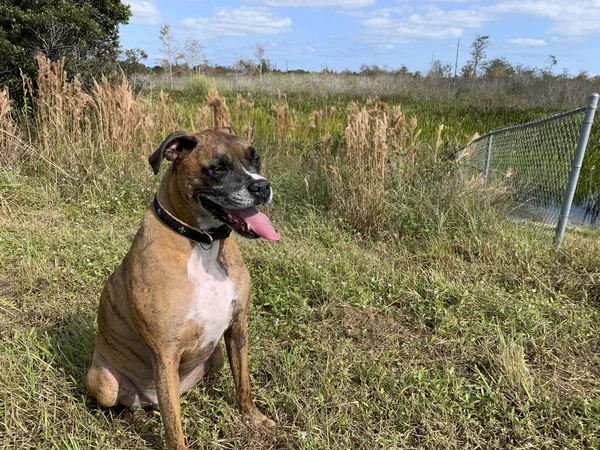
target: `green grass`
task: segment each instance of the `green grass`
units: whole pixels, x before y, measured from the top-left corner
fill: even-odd
[[[254,284],[250,325],[250,372],[257,405],[279,424],[274,431],[250,429],[236,407],[234,387],[228,369],[207,378],[182,398],[183,426],[192,448],[404,449],[525,448],[600,449],[600,236],[597,230],[569,230],[559,253],[552,247],[552,230],[504,220],[494,206],[502,205],[507,196],[490,188],[486,193],[460,184],[444,152],[473,134],[546,115],[548,110],[470,105],[463,101],[442,102],[397,96],[383,99],[417,117],[424,136],[416,151],[415,175],[409,179],[388,176],[380,215],[368,218],[379,226],[357,230],[334,214],[330,173],[322,166],[343,163],[345,115],[354,96],[317,94],[287,96],[289,107],[299,112],[299,126],[277,146],[274,142],[273,96],[253,93],[258,148],[277,197],[267,212],[283,237],[280,243],[238,240]],[[159,128],[149,139],[133,136],[130,146],[122,150],[115,141],[94,149],[53,146],[45,160],[36,155],[39,136],[32,135],[31,145],[11,169],[0,167],[0,448],[138,449],[163,447],[164,432],[157,409],[98,408],[82,383],[92,355],[97,302],[106,279],[122,260],[159,183],[146,164],[147,154],[163,137]],[[191,122],[203,98],[206,82],[200,81],[185,92],[173,92],[162,116],[152,109],[157,124],[184,130]],[[309,113],[326,105],[338,110],[327,131],[334,134],[329,156],[323,157],[320,130],[309,128]],[[444,122],[449,146],[435,153],[432,144],[439,124]],[[226,94],[229,106],[235,105],[235,90]]]
[[[400,105],[406,117],[417,117],[422,139],[426,142],[435,142],[439,125],[444,124],[442,139],[445,154],[450,157],[456,148],[466,144],[475,133],[482,135],[492,131],[515,125],[526,123],[576,108],[571,104],[552,103],[548,97],[546,104],[541,100],[533,106],[526,106],[516,101],[505,103],[502,94],[485,101],[483,97],[462,96],[437,98],[431,95],[392,90],[393,94],[381,94],[378,98],[390,105]],[[363,94],[334,93],[316,90],[304,91],[300,89],[285,93],[289,107],[306,120],[312,112],[325,106],[336,108],[336,122],[332,128],[335,146],[337,137],[343,135],[348,109],[352,101],[363,102],[375,96]],[[598,204],[600,180],[600,172],[594,169],[600,164],[600,125],[597,117],[589,141],[575,200],[578,205],[591,208]],[[253,101],[255,105],[254,118],[259,136],[273,135],[272,105],[277,101],[274,97],[258,90],[241,90],[240,93]],[[205,92],[212,84],[206,77],[187,79],[183,90],[168,92],[178,105],[192,115],[198,104],[205,102]],[[565,140],[563,147],[575,150],[582,114],[577,116],[579,121],[572,127],[574,122],[564,119],[544,126],[545,136],[555,147]],[[231,109],[235,108],[237,91],[228,89],[226,81],[216,78],[217,85]],[[527,159],[527,170],[534,171],[541,165],[551,167],[553,160],[552,154],[542,154],[539,161]],[[302,134],[302,142],[290,142],[290,145],[302,148],[312,144],[310,132]],[[574,105],[583,106],[586,102],[585,96]],[[563,169],[568,173],[570,163]],[[507,164],[516,165],[509,160]],[[562,149],[557,153],[564,154]]]
[[[268,212],[284,239],[279,243],[238,240],[254,282],[250,323],[250,368],[253,390],[259,407],[279,424],[273,432],[249,429],[236,407],[233,383],[227,368],[204,381],[182,398],[183,426],[190,443],[196,448],[400,449],[527,448],[587,449],[600,447],[600,367],[597,356],[600,343],[600,246],[596,232],[570,233],[558,255],[547,236],[497,217],[480,193],[454,191],[443,177],[438,183],[423,181],[394,194],[400,226],[381,241],[354,231],[329,213],[321,197],[307,196],[301,169],[269,148],[267,166],[278,197]],[[158,182],[147,174],[139,184],[106,180],[101,194],[68,180],[58,187],[51,178],[28,178],[16,171],[1,171],[0,180],[0,445],[4,448],[162,448],[164,434],[157,409],[100,409],[85,391],[83,379],[92,354],[95,312],[102,285],[124,256]]]
[[[475,133],[484,134],[493,130],[545,117],[566,110],[553,107],[524,108],[519,106],[481,105],[475,106],[467,101],[459,100],[448,102],[416,98],[406,95],[382,95],[377,97],[390,105],[401,105],[405,114],[409,117],[417,117],[425,140],[435,141],[438,126],[443,123],[446,128],[444,137],[456,145],[463,145]],[[365,101],[368,97],[363,98],[348,94],[326,95],[319,93],[304,92],[306,93],[287,93],[286,97],[290,108],[304,115],[309,115],[313,111],[324,106],[335,107],[338,115],[345,118],[351,101]],[[179,104],[193,111],[198,104],[206,102],[204,90],[197,91],[193,88],[198,84],[205,87],[206,81],[197,84],[195,79],[190,79],[190,89],[179,91],[169,91],[169,95]],[[272,107],[276,100],[271,96],[260,93],[250,93],[256,110],[265,111],[270,115]],[[236,93],[223,89],[223,93],[231,109],[235,104]],[[262,135],[259,121],[258,135]],[[248,92],[240,92],[246,96]]]
[[[202,75],[192,75],[183,82],[182,91],[185,97],[200,98],[205,97],[211,90],[214,84],[216,85],[219,92],[223,94],[229,90],[227,84],[217,79],[212,79]]]

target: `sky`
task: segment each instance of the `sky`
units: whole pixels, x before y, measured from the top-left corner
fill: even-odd
[[[124,48],[141,48],[149,54],[147,65],[159,64],[161,57],[158,37],[161,26],[168,23],[177,40],[197,39],[203,45],[210,64],[231,65],[240,58],[251,58],[254,46],[259,42],[265,47],[267,57],[281,70],[290,69],[321,70],[326,67],[335,70],[357,70],[363,64],[397,68],[404,64],[412,71],[427,72],[433,59],[454,65],[457,43],[460,37],[459,68],[470,58],[470,44],[477,34],[489,35],[488,59],[505,56],[510,62],[535,67],[548,66],[548,55],[554,55],[558,60],[554,73],[567,69],[573,76],[585,69],[592,75],[600,75],[600,0],[499,0],[493,1],[459,0],[287,0],[122,0],[131,5],[132,15],[129,23],[120,28],[121,44]]]

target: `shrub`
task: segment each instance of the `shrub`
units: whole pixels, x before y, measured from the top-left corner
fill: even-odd
[[[203,98],[207,96],[213,87],[214,84],[219,92],[224,93],[229,90],[227,83],[220,79],[211,79],[203,75],[195,75],[188,78],[186,78],[183,84],[183,92],[187,95],[196,98]]]

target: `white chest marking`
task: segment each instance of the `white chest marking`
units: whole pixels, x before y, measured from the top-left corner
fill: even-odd
[[[194,321],[203,327],[203,340],[202,347],[218,341],[230,324],[235,294],[233,284],[220,267],[217,260],[221,242],[216,241],[210,250],[205,250],[197,244],[189,258],[187,266],[188,278],[194,285],[194,291],[191,306],[187,318]]]

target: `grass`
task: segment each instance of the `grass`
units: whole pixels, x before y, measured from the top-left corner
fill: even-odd
[[[218,91],[223,93],[228,90],[228,85],[220,80],[212,79],[203,75],[193,75],[184,80],[182,90],[186,96],[190,96],[198,98],[206,96],[211,91],[213,84],[217,84]]]
[[[238,240],[254,283],[250,321],[250,371],[258,406],[279,424],[273,431],[251,429],[236,408],[233,383],[227,368],[203,381],[182,398],[183,428],[193,448],[403,449],[526,448],[588,449],[600,447],[600,242],[597,230],[570,231],[559,253],[551,245],[550,232],[503,220],[493,206],[503,200],[503,193],[464,186],[454,178],[452,165],[442,160],[434,138],[421,138],[411,157],[406,146],[380,148],[373,160],[345,161],[345,142],[334,136],[328,144],[320,139],[345,121],[336,114],[313,128],[301,124],[311,118],[284,111],[291,98],[275,97],[266,111],[255,96],[251,118],[257,119],[257,144],[277,196],[268,213],[283,238],[280,243]],[[45,138],[11,137],[0,170],[0,445],[4,448],[162,448],[164,433],[157,409],[99,408],[86,392],[83,379],[92,354],[96,305],[104,282],[121,261],[158,184],[144,160],[161,136],[149,125],[134,129],[122,147],[103,137],[108,132],[120,134],[133,124],[110,121],[113,116],[137,123],[139,111],[149,115],[156,129],[181,128],[198,114],[199,107],[165,98],[148,103],[138,99],[127,117],[108,110],[104,121],[89,115],[93,132],[75,128],[53,110]],[[375,179],[372,193],[385,199],[368,223],[354,223],[337,206],[330,165],[343,171],[362,164],[365,170],[384,171],[382,179]],[[385,150],[399,159],[401,167],[414,158],[410,176],[380,159]],[[236,99],[227,99],[233,120],[249,122],[249,114],[238,114]],[[29,118],[9,122],[12,136],[22,133]],[[200,107],[205,121],[224,107],[213,97],[215,108],[210,112]],[[287,122],[278,137],[274,132],[276,117]],[[85,153],[94,145],[95,157]],[[349,176],[351,186],[361,181]],[[388,177],[399,172],[400,181]]]
[[[227,369],[202,383],[183,399],[184,427],[191,441],[207,448],[511,448],[592,448],[599,445],[600,386],[597,353],[599,342],[600,251],[597,236],[572,238],[560,255],[516,226],[480,230],[477,236],[433,234],[417,242],[370,241],[343,227],[335,217],[324,216],[308,206],[286,205],[290,199],[281,197],[269,212],[284,238],[280,245],[242,241],[242,250],[255,282],[250,323],[252,383],[259,405],[280,424],[272,434],[249,430],[235,407],[234,387]],[[92,353],[95,309],[103,282],[121,260],[154,189],[104,199],[100,208],[79,198],[69,202],[44,197],[36,183],[18,178],[2,194],[12,196],[12,213],[4,210],[0,246],[1,365],[0,380],[0,441],[5,448],[160,448],[162,431],[156,410],[98,409],[85,391],[83,378]]]

